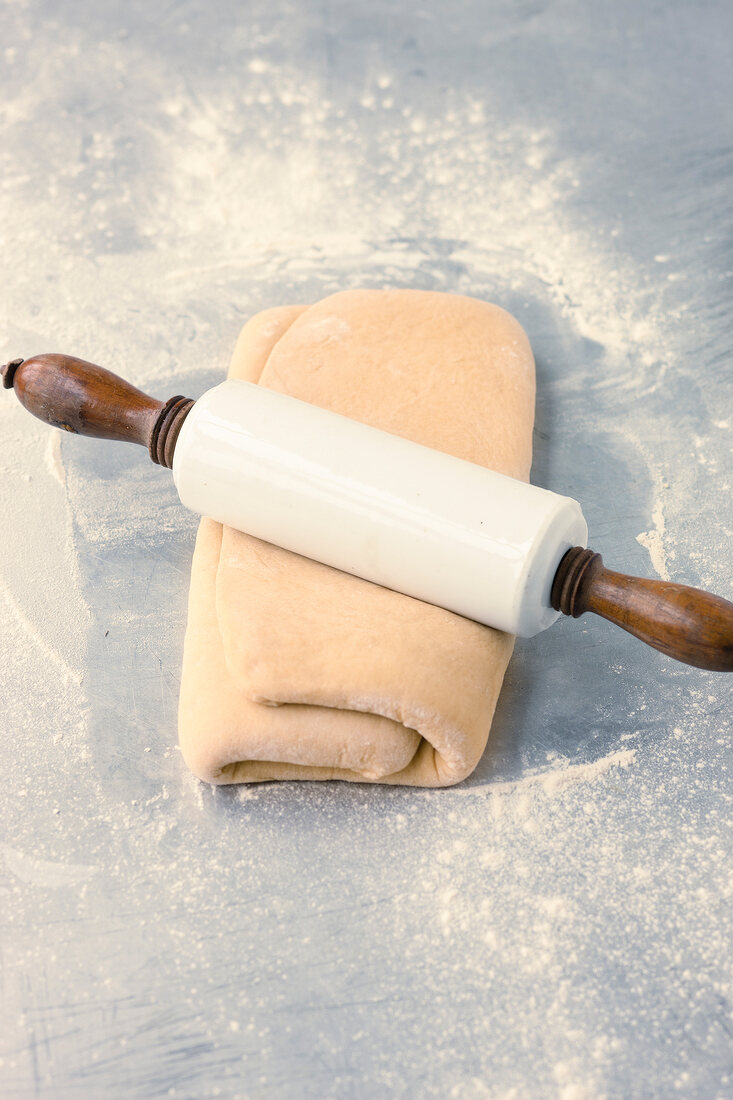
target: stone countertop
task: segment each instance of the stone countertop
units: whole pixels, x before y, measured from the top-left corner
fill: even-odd
[[[564,621],[515,649],[486,754],[471,780],[447,792],[336,784],[210,789],[188,776],[176,747],[176,704],[195,519],[179,508],[170,477],[133,448],[52,434],[7,396],[0,401],[2,534],[0,646],[0,913],[3,979],[0,1090],[6,1098],[239,1097],[256,1100],[610,1098],[731,1096],[731,686],[724,676],[674,664],[599,620]],[[358,286],[410,286],[486,297],[513,311],[530,335],[539,368],[533,481],[581,500],[595,546],[612,568],[706,586],[731,599],[733,156],[733,15],[728,4],[522,0],[385,3],[90,3],[9,2],[0,11],[1,356],[61,350],[105,364],[158,395],[198,393],[221,377],[242,322],[257,310]]]

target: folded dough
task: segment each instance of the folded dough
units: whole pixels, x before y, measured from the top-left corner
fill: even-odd
[[[485,747],[498,695],[515,639],[511,636],[309,560],[204,518],[200,525],[193,561],[179,709],[180,745],[192,772],[212,784],[280,779],[333,779],[433,786],[456,784],[474,769]],[[356,290],[335,294],[314,305],[270,309],[250,319],[240,334],[228,372],[526,481],[530,466],[535,384],[533,356],[524,331],[508,313],[486,302],[448,294],[407,290]]]

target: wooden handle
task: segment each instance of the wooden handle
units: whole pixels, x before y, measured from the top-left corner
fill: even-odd
[[[640,578],[614,572],[605,568],[600,554],[575,546],[565,554],[557,570],[551,593],[552,606],[567,615],[577,617],[588,611],[600,615],[663,653],[685,663],[713,671],[733,671],[733,604],[706,591],[665,581]]]
[[[4,387],[14,389],[20,401],[29,412],[49,424],[67,431],[89,436],[137,443],[147,447],[152,461],[171,467],[176,440],[184,419],[193,404],[192,400],[177,395],[164,403],[150,397],[116,375],[96,365],[63,354],[42,354],[26,360],[17,359],[5,365],[1,371]]]

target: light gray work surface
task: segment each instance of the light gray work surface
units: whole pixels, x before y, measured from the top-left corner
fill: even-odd
[[[188,776],[175,746],[177,693],[195,520],[178,508],[170,477],[132,447],[55,437],[5,395],[1,403],[0,911],[2,974],[0,1092],[4,1098],[244,1097],[258,1100],[720,1098],[732,1096],[730,682],[668,661],[600,621],[563,622],[515,650],[485,756],[471,781],[444,793],[334,783],[211,790]],[[370,2],[135,3],[19,1],[0,9],[0,215],[2,219],[0,353],[6,358],[59,349],[104,363],[160,396],[198,393],[221,377],[241,323],[261,307],[314,300],[345,286],[408,286],[470,294],[504,304],[528,330],[538,361],[538,405],[533,480],[581,500],[595,546],[612,567],[708,586],[731,598],[733,87],[733,10],[728,2]]]

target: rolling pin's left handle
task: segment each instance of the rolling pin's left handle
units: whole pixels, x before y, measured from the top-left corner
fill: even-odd
[[[42,354],[26,360],[15,359],[0,370],[4,388],[13,388],[24,407],[34,415],[49,424],[70,432],[101,438],[137,443],[147,447],[152,461],[171,468],[176,439],[184,420],[194,402],[180,395],[163,402],[153,399],[116,375],[96,365],[63,354]]]
[[[567,551],[558,568],[552,587],[551,602],[554,609],[576,618],[588,611],[598,614],[658,650],[679,661],[711,671],[733,671],[733,604],[723,598],[696,588],[666,581],[629,576],[605,568],[600,554],[581,547],[574,547]]]

